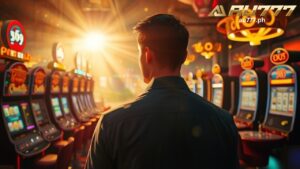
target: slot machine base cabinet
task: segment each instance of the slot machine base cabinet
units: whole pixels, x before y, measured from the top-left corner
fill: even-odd
[[[286,137],[275,134],[265,132],[253,131],[242,131],[240,132],[239,133],[241,138],[240,143],[240,161],[242,165],[244,164],[248,166],[252,166],[261,167],[268,165],[269,156],[273,148],[279,147],[286,141]]]

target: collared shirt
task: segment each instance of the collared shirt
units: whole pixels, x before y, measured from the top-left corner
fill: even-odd
[[[157,78],[151,83],[146,92],[134,101],[112,111],[104,116],[101,122],[99,122],[95,130],[86,165],[86,169],[234,169],[239,168],[237,150],[237,144],[238,134],[232,118],[228,112],[212,104],[196,94],[191,92],[182,78],[173,76]]]

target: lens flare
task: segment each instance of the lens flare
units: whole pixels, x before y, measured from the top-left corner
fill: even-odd
[[[106,42],[107,44],[107,39],[105,35],[101,33],[95,32],[90,32],[89,34],[88,32],[84,39],[84,44],[86,49],[93,50],[95,51],[104,49]]]

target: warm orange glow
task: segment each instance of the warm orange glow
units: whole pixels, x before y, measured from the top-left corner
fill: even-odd
[[[283,48],[277,48],[273,50],[270,56],[270,60],[273,64],[278,65],[286,63],[289,59],[289,55],[288,51]]]
[[[271,80],[271,84],[275,85],[288,84],[294,84],[294,80],[292,79],[274,79],[276,80]]]
[[[254,65],[254,59],[253,58],[249,56],[245,56],[241,61],[241,67],[246,70],[248,69],[252,69]]]
[[[220,74],[221,72],[221,68],[219,64],[214,64],[212,68],[212,73],[215,74]]]
[[[192,62],[194,62],[196,57],[194,57],[196,56],[192,54],[188,54],[188,56],[187,56],[185,61],[184,64],[185,65],[187,66],[188,65]]]
[[[0,53],[0,58],[6,58],[19,61],[30,61],[31,57],[29,54],[16,51],[12,49],[7,48],[3,46],[1,46]]]
[[[282,18],[284,17],[279,18],[275,16],[274,12],[270,10],[267,14],[270,17],[260,18],[257,16],[250,16],[252,17],[244,16],[230,16],[223,19],[217,24],[217,30],[222,33],[227,34],[228,39],[235,41],[244,42],[249,42],[251,46],[261,45],[261,41],[274,38],[283,35],[287,20],[286,17]]]
[[[241,81],[241,86],[256,86],[256,81],[243,81],[242,83]]]
[[[193,44],[193,47],[195,52],[200,54],[206,58],[204,59],[209,59],[213,56],[218,52],[221,52],[222,48],[222,44],[217,42],[213,43],[215,42],[213,42],[208,41],[203,43],[201,42],[200,42]]]
[[[101,33],[95,32],[89,32],[89,34],[88,32],[84,38],[84,41],[86,49],[93,50],[100,50],[104,48],[104,47],[107,43],[107,39],[105,35]]]

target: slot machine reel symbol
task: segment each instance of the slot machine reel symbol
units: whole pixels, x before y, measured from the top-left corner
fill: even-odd
[[[74,77],[73,80],[73,92],[77,92],[78,90],[79,81],[78,77]]]
[[[59,73],[56,72],[56,74],[55,72],[52,76],[51,84],[51,88],[52,92],[58,92],[59,90],[59,77],[60,79]]]
[[[68,91],[69,83],[69,77],[68,76],[64,76],[63,79],[63,91],[66,92]]]
[[[27,91],[27,86],[25,84],[27,76],[27,71],[22,68],[24,67],[18,66],[16,67],[11,69],[11,72],[10,83],[8,87],[8,91],[10,94],[23,92],[26,91]]]
[[[246,74],[245,77],[246,82],[247,81],[251,81],[251,74]]]
[[[40,70],[36,72],[34,82],[34,90],[35,94],[37,92],[41,92],[45,91],[45,85],[44,87],[45,77],[46,77],[45,72],[44,72],[41,70]]]
[[[276,78],[279,79],[285,79],[286,77],[286,70],[284,69],[278,69],[276,72]]]

